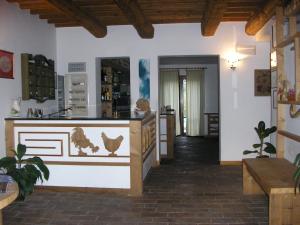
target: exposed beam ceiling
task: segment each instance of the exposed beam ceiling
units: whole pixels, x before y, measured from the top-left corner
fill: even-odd
[[[268,0],[261,9],[256,12],[248,21],[245,28],[245,32],[249,35],[255,35],[271,18],[274,15],[276,7],[277,6],[281,4],[281,0]]]
[[[61,11],[65,15],[75,19],[81,25],[85,28],[96,37],[100,38],[106,36],[107,32],[107,30],[106,26],[102,24],[99,20],[99,19],[95,18],[88,13],[76,6],[72,1],[66,0],[45,0],[47,3]]]
[[[201,25],[201,31],[203,36],[213,36],[215,33],[217,28],[222,20],[224,14],[227,8],[227,1],[225,0],[207,0],[207,6],[205,11],[204,14]]]
[[[250,34],[255,34],[265,23],[273,12],[274,2],[283,0],[7,0],[8,2],[17,3],[21,9],[30,10],[30,13],[39,16],[39,18],[44,19],[58,27],[66,27],[81,26],[85,28],[96,37],[104,37],[107,32],[107,26],[120,25],[133,25],[142,38],[152,38],[154,34],[153,24],[180,23],[202,23],[202,35],[209,36],[214,34],[220,22],[235,21],[248,21],[246,31]]]
[[[114,0],[114,1],[122,11],[127,18],[130,23],[134,26],[139,34],[142,38],[153,38],[154,34],[154,28],[152,24],[147,20],[136,0]]]

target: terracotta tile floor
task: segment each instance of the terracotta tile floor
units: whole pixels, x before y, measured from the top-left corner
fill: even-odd
[[[145,192],[143,197],[136,198],[111,194],[36,192],[24,202],[17,202],[3,210],[4,218],[4,225],[105,225],[172,225],[205,224],[268,225],[268,215],[267,198],[263,196],[242,196],[242,171],[240,166],[221,167],[217,165],[218,157],[218,144],[215,139],[192,138],[177,138],[175,160],[171,161],[163,161],[160,167],[152,171],[145,184]]]

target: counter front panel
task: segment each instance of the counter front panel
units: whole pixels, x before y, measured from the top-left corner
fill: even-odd
[[[142,120],[32,120],[6,120],[6,139],[7,149],[16,148],[18,143],[25,144],[27,147],[26,157],[38,156],[42,158],[50,169],[50,179],[41,185],[47,186],[70,187],[108,188],[117,189],[128,189],[131,194],[139,196],[142,192],[142,184],[143,180],[149,172],[151,167],[155,165],[156,153],[155,136],[156,138],[155,115],[149,116]],[[138,182],[140,188],[135,187]],[[7,155],[12,154],[8,150]],[[132,171],[140,171],[138,174]]]

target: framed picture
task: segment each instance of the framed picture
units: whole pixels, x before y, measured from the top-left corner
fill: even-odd
[[[256,69],[254,73],[254,83],[255,87],[254,88],[255,96],[271,96],[271,73],[270,69]]]
[[[13,53],[8,51],[0,50],[0,78],[14,79],[13,78]]]

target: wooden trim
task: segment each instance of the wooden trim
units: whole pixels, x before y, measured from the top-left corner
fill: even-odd
[[[173,159],[174,157],[174,144],[175,140],[174,139],[176,131],[176,123],[175,114],[171,115],[168,115],[167,118],[167,154],[169,159]]]
[[[85,162],[67,161],[45,161],[43,162],[47,165],[66,165],[83,166],[130,166],[130,163],[124,162]]]
[[[130,181],[131,183],[130,194],[134,196],[141,196],[143,192],[143,167],[142,146],[142,123],[138,121],[130,121]]]
[[[14,122],[12,121],[5,121],[5,134],[6,150],[6,156],[14,156],[13,152],[9,150],[16,148],[15,147],[14,138]]]
[[[142,121],[141,125],[143,126],[149,122],[154,118],[156,118],[156,114],[154,113],[149,114],[151,115],[145,116],[147,117],[143,120]],[[130,123],[133,122],[132,120]]]
[[[61,147],[60,154],[24,154],[27,156],[37,156],[35,155],[44,156],[55,156],[53,157],[63,156],[63,140],[59,139],[25,139],[25,141],[43,141],[41,142],[45,141],[50,142],[48,141],[60,142]],[[27,149],[46,149],[51,150],[56,149],[56,147],[52,147],[38,146],[26,146]]]
[[[58,157],[63,156],[64,149],[63,146],[63,139],[25,139],[25,141],[60,141],[61,143],[61,154],[57,155],[58,154],[25,154],[28,156],[37,156],[35,155],[44,156],[51,156]],[[21,143],[21,134],[60,134],[67,135],[68,141],[68,150],[70,150],[70,133],[68,132],[36,132],[34,131],[30,132],[24,131],[26,132],[20,131],[22,132],[18,132],[18,142]],[[27,146],[27,148],[37,148],[48,149],[51,147],[39,147]]]
[[[242,161],[220,161],[220,165],[223,166],[241,166],[242,165]]]
[[[107,127],[114,127],[118,128],[123,127],[129,127],[129,124],[76,124],[78,123],[65,124],[55,123],[51,124],[43,123],[29,124],[31,123],[25,124],[19,123],[15,123],[14,126],[17,127],[52,127],[100,127],[98,128]]]
[[[146,150],[143,154],[143,163],[148,157],[152,152],[154,148],[155,150],[156,144],[156,142],[153,142],[149,148],[148,147],[147,152]]]
[[[79,158],[98,158],[96,157],[103,158],[128,158],[131,156],[127,155],[119,155],[115,156],[103,155],[88,155],[84,156],[78,155],[69,155],[71,154],[67,155],[70,157]]]
[[[277,133],[283,136],[293,140],[297,142],[300,142],[300,136],[287,131],[281,130],[276,131],[279,132]]]
[[[107,193],[122,194],[128,195],[129,193],[129,189],[123,189],[115,188],[117,189],[111,188],[101,188],[83,187],[76,187],[58,186],[45,186],[37,185],[39,186],[35,186],[35,190],[39,192],[46,192],[50,191],[57,192],[73,192],[92,193]]]
[[[28,146],[25,148],[29,149],[27,148],[36,149],[48,149],[49,150],[56,149],[56,147],[50,147],[36,146]]]

